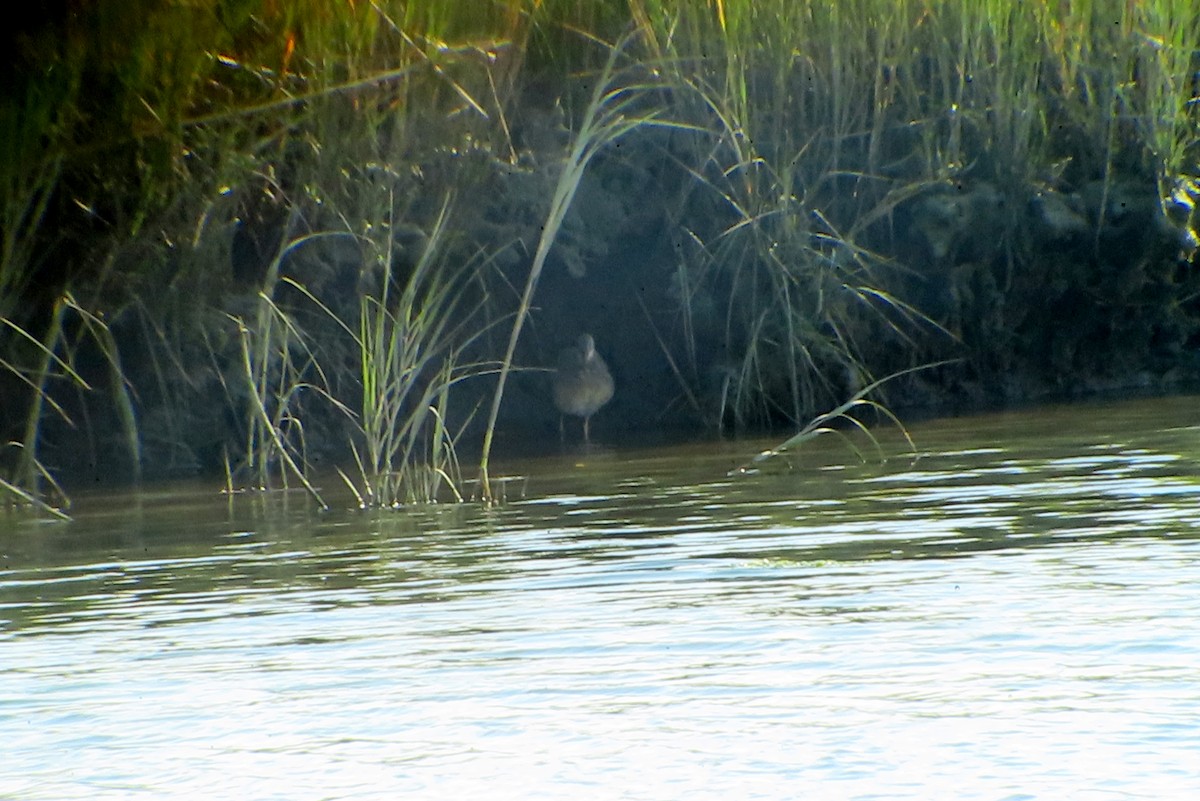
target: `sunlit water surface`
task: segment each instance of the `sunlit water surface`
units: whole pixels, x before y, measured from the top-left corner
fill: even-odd
[[[528,476],[526,496],[492,512],[476,507],[407,513],[315,512],[303,498],[221,497],[210,487],[168,487],[133,495],[79,497],[69,526],[0,518],[0,797],[7,799],[783,799],[1200,799],[1200,402],[1177,398],[965,418],[912,425],[920,460],[904,459],[896,436],[887,441],[888,464],[861,466],[831,437],[764,475],[725,476],[765,442],[706,444],[647,451],[600,447],[507,467]]]

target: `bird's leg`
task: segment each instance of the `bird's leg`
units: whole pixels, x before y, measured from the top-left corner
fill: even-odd
[[[583,427],[584,439],[585,443],[590,443],[589,425],[590,421],[590,416],[584,416]]]

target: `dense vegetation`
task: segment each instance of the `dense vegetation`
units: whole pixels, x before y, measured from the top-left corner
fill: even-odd
[[[60,506],[53,474],[162,475],[225,469],[229,487],[308,484],[309,471],[336,464],[367,505],[459,497],[464,440],[481,449],[485,497],[493,435],[557,436],[543,371],[558,347],[588,330],[617,373],[618,394],[600,427],[797,425],[893,372],[950,358],[957,362],[882,385],[879,403],[952,406],[1137,386],[1168,388],[1197,378],[1196,200],[1200,199],[1200,9],[1190,0],[1009,3],[1003,0],[628,0],[197,0],[70,0],[12,36],[0,121],[0,431],[5,437],[2,492],[15,502]]]

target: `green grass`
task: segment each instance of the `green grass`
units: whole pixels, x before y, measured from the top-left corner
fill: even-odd
[[[1200,104],[1196,97],[1200,9],[1185,0],[1050,2],[891,0],[634,0],[524,0],[349,3],[103,0],[64,20],[23,32],[13,53],[18,82],[0,103],[0,377],[20,401],[3,464],[8,497],[40,497],[48,475],[39,449],[47,425],[63,437],[94,437],[67,424],[115,429],[133,479],[146,461],[198,464],[223,447],[252,485],[310,481],[309,453],[338,439],[353,456],[344,472],[367,504],[459,497],[464,415],[456,387],[496,370],[483,426],[482,495],[489,498],[489,459],[509,377],[546,268],[585,173],[653,162],[674,165],[656,198],[681,245],[677,262],[643,278],[675,304],[669,314],[650,317],[660,349],[693,413],[715,425],[796,425],[873,385],[879,405],[910,384],[875,380],[958,351],[971,300],[994,292],[995,321],[974,321],[975,347],[1016,347],[1022,269],[1043,270],[1023,228],[1029,198],[1095,184],[1105,196],[1091,225],[1098,259],[1111,196],[1131,174],[1153,176],[1165,226],[1177,231],[1183,251],[1200,243]],[[914,204],[981,184],[1005,201],[992,229],[996,263],[901,263],[899,222]],[[546,93],[565,126],[562,150],[521,140],[533,95]],[[550,176],[535,221],[488,217],[522,208],[485,193],[516,185],[511,176]],[[232,276],[233,252],[245,237],[274,234],[262,275]],[[1162,304],[1180,332],[1192,325],[1182,283]],[[330,238],[353,242],[360,259],[353,268],[320,255]],[[84,378],[65,369],[82,352],[97,354],[103,368]],[[419,232],[427,244],[416,255],[397,252],[405,232]],[[941,293],[953,308],[931,313],[916,298]],[[979,362],[994,369],[1006,362],[998,350]]]

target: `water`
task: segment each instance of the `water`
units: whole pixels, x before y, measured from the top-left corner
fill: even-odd
[[[1180,397],[936,421],[911,427],[923,458],[859,467],[835,440],[817,441],[784,470],[731,478],[725,473],[766,443],[703,444],[654,451],[596,450],[512,466],[529,476],[527,498],[491,512],[472,507],[397,514],[315,513],[302,498],[221,498],[209,487],[173,487],[122,497],[81,496],[70,526],[0,519],[0,794],[5,799],[873,799],[1195,799],[1200,787],[1200,403]]]

